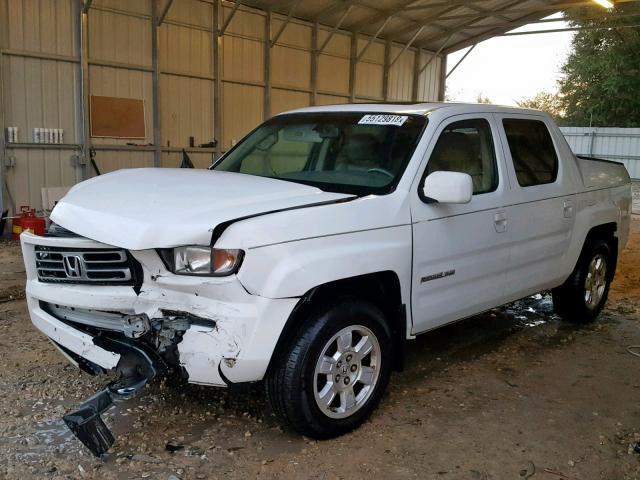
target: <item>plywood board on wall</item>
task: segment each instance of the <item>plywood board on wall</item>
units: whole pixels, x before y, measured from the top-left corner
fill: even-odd
[[[140,99],[91,95],[90,100],[90,113],[91,137],[127,138],[136,139],[146,139],[145,117],[144,100]]]

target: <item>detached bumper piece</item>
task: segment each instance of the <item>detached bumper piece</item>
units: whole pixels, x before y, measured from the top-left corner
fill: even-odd
[[[101,337],[94,337],[95,344],[109,350],[119,353],[121,357],[116,370],[120,375],[120,379],[109,384],[102,390],[85,400],[78,409],[64,416],[63,420],[69,429],[94,456],[99,457],[108,451],[115,441],[114,436],[101,418],[101,414],[111,407],[117,401],[126,400],[135,396],[150,382],[167,371],[167,367],[161,359],[156,355],[146,351],[140,346],[121,338]]]
[[[98,457],[107,452],[113,444],[115,440],[113,435],[102,419],[100,415],[113,404],[113,400],[107,387],[82,403],[79,409],[64,416],[63,420],[72,433],[90,450],[92,454]]]

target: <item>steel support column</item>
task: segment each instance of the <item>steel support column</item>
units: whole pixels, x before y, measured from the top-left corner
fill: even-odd
[[[4,46],[4,35],[0,35],[0,129],[1,133],[0,138],[0,217],[6,208],[4,199],[8,197],[6,190],[6,161],[7,153],[5,145],[5,128],[4,89],[4,78],[3,74],[4,60],[2,53]],[[3,15],[3,10],[0,10],[0,32],[4,27],[6,20]],[[12,206],[12,214],[16,207]],[[22,135],[29,135],[26,131]],[[0,237],[4,233],[0,230]]]
[[[416,48],[414,60],[413,78],[412,87],[412,101],[416,102],[419,101],[419,89],[420,73],[420,67],[422,48]]]
[[[213,96],[213,113],[214,137],[216,141],[215,154],[216,159],[221,156],[223,145],[222,132],[221,77],[221,47],[222,39],[219,35],[220,26],[221,22],[220,19],[222,12],[221,0],[214,0],[213,7],[213,36],[212,40],[213,44],[212,52],[213,56],[213,73],[214,77]]]
[[[310,74],[311,90],[311,100],[310,102],[312,106],[317,104],[318,76],[318,56],[319,58],[318,49],[318,34],[319,26],[318,22],[314,22],[312,31],[311,60],[311,70]]]
[[[439,80],[438,97],[438,101],[445,101],[446,87],[446,81],[447,73],[446,75],[447,65],[447,55],[442,55],[441,59]]]
[[[159,28],[158,0],[152,0],[151,4],[152,12],[151,36],[152,62],[152,96],[153,118],[153,135],[154,157],[154,167],[161,167],[161,127],[160,104],[160,84],[159,61],[158,57],[159,43],[158,35],[160,26]]]
[[[350,103],[354,103],[356,95],[356,80],[358,56],[357,50],[358,42],[358,36],[357,32],[352,32],[351,36],[350,55],[349,85],[349,99]]]
[[[80,129],[79,142],[81,146],[81,158],[80,165],[77,166],[80,173],[79,180],[83,180],[88,177],[89,151],[91,139],[90,131],[89,116],[90,87],[89,82],[89,47],[88,24],[88,10],[79,9],[77,18],[78,20],[78,29],[80,45],[80,92],[81,96]]]
[[[272,15],[271,11],[267,11],[265,16],[264,39],[263,53],[264,57],[263,59],[264,65],[264,120],[265,120],[271,117],[271,47],[270,43],[271,33]]]
[[[384,101],[389,101],[389,82],[390,62],[392,42],[388,39],[385,44],[384,58],[383,77],[383,97]]]

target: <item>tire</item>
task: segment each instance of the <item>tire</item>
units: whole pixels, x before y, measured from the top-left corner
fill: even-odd
[[[615,258],[608,243],[601,239],[597,239],[586,245],[573,272],[563,285],[552,290],[553,303],[555,312],[565,320],[576,323],[585,324],[594,321],[603,308],[606,302],[615,267]]]
[[[371,304],[360,300],[347,298],[313,311],[303,322],[291,341],[282,350],[267,374],[265,385],[270,403],[277,416],[287,425],[303,435],[318,439],[332,438],[343,434],[359,426],[374,411],[388,384],[392,366],[392,337],[386,318],[378,308]]]

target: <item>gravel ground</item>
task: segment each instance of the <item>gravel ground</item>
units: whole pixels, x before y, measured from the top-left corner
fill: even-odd
[[[358,430],[339,439],[316,442],[282,430],[275,421],[260,389],[235,396],[220,389],[153,385],[139,398],[120,404],[105,415],[118,440],[104,459],[93,459],[65,429],[60,416],[105,384],[108,379],[91,377],[75,369],[30,325],[22,292],[24,276],[18,245],[10,242],[0,243],[0,406],[0,478],[53,478],[158,479],[243,478],[418,478],[450,480],[528,479],[583,480],[640,479],[640,457],[629,446],[640,439],[639,376],[640,359],[628,353],[627,346],[640,343],[640,219],[635,217],[632,240],[622,257],[607,307],[598,323],[580,328],[562,323],[552,313],[549,296],[540,295],[419,337],[409,348],[408,369],[393,376],[389,392],[372,418]],[[169,441],[184,447],[172,454],[165,448]]]

